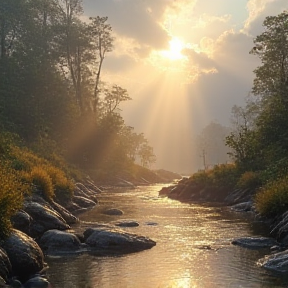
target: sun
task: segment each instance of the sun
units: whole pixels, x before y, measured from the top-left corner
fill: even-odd
[[[182,50],[185,48],[185,44],[179,39],[180,38],[174,37],[169,41],[169,50],[162,51],[161,55],[170,60],[180,60],[186,57],[182,54]]]

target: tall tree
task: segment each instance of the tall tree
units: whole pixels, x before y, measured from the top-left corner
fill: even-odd
[[[263,33],[256,37],[254,41],[254,46],[250,53],[258,56],[262,63],[255,71],[254,85],[252,91],[255,95],[259,95],[266,100],[273,94],[278,93],[285,94],[288,90],[288,12],[286,11],[276,16],[271,16],[266,18],[263,23],[265,29]]]
[[[113,38],[111,34],[113,28],[107,23],[108,17],[102,17],[97,16],[97,17],[90,17],[91,23],[89,26],[89,30],[92,38],[92,42],[94,45],[96,55],[95,56],[96,62],[93,67],[96,71],[94,88],[93,110],[96,114],[96,110],[99,103],[99,92],[100,76],[103,63],[106,53],[111,52],[113,48]]]

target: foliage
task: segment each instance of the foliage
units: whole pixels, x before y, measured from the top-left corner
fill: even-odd
[[[8,163],[0,164],[0,180],[1,184],[0,191],[0,239],[8,235],[11,227],[10,217],[22,207],[23,201],[23,197],[26,192],[27,194],[30,186],[21,181],[21,175],[16,171],[10,168]]]
[[[285,176],[284,178],[269,182],[263,188],[259,190],[255,197],[255,203],[257,211],[261,214],[265,216],[271,217],[282,214],[284,212],[288,209],[288,176]]]
[[[239,173],[235,165],[231,164],[222,164],[218,165],[215,165],[212,169],[204,170],[199,171],[191,176],[189,180],[193,183],[212,187],[234,187],[236,184],[237,180],[239,176]]]
[[[50,176],[44,168],[40,166],[37,166],[33,167],[29,175],[30,180],[33,184],[35,186],[36,190],[35,192],[40,194],[42,196],[47,200],[52,200],[54,196],[54,192],[52,180]]]
[[[51,165],[48,165],[44,167],[46,171],[50,178],[51,178],[55,195],[56,199],[60,200],[61,201],[69,200],[73,197],[74,185],[72,181],[67,178],[63,171],[56,167]]]
[[[250,189],[255,190],[260,187],[261,187],[262,183],[262,181],[260,173],[255,172],[251,171],[245,171],[240,177],[237,183],[237,187],[238,187],[241,189]]]

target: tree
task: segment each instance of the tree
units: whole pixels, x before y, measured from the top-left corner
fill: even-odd
[[[148,167],[152,164],[156,162],[156,157],[153,151],[153,148],[147,144],[149,143],[145,141],[141,146],[138,153],[140,157],[141,164],[142,166],[147,168]]]
[[[111,35],[112,27],[107,23],[108,17],[102,17],[96,16],[98,17],[90,17],[91,23],[89,27],[91,38],[96,54],[96,63],[94,64],[94,68],[96,71],[95,81],[94,88],[93,110],[95,114],[99,101],[99,92],[100,76],[103,63],[106,53],[111,52],[113,48],[113,39]]]
[[[287,94],[288,84],[288,12],[285,11],[277,16],[271,16],[266,18],[263,23],[265,30],[264,32],[255,38],[254,43],[255,45],[249,53],[257,55],[263,64],[254,71],[255,75],[254,84],[252,91],[255,95],[259,95],[265,100],[269,100],[269,96],[280,93]]]
[[[102,102],[104,113],[107,114],[115,113],[119,108],[119,104],[124,101],[131,100],[131,97],[129,97],[127,90],[117,85],[113,85],[111,89],[107,88],[104,90],[104,94],[105,96],[103,102]]]
[[[257,117],[255,121],[259,148],[262,152],[262,157],[276,160],[278,158],[288,154],[288,117],[287,113],[288,109],[288,12],[286,11],[276,16],[271,16],[266,18],[263,24],[265,31],[254,40],[255,45],[250,53],[257,55],[263,64],[254,71],[256,76],[254,80],[254,84],[252,90],[254,94],[260,97],[258,104],[259,108]]]
[[[225,138],[228,133],[229,129],[216,122],[212,122],[206,126],[198,136],[196,140],[197,151],[200,157],[202,157],[204,169],[206,170],[209,165],[215,165],[221,163],[226,163],[228,160],[228,155],[227,157],[228,150],[225,144]]]

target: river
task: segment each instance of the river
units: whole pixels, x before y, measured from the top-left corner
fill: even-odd
[[[157,185],[139,187],[133,190],[121,189],[103,192],[99,197],[99,205],[81,215],[80,220],[87,222],[111,222],[123,219],[130,219],[139,222],[139,227],[123,228],[129,232],[147,236],[157,242],[156,246],[151,249],[136,253],[113,257],[100,257],[85,254],[76,256],[62,257],[47,257],[46,261],[49,266],[47,273],[53,288],[163,288],[225,288],[240,287],[244,288],[273,287],[288,287],[288,279],[283,276],[276,276],[260,267],[256,263],[267,251],[248,250],[230,244],[231,240],[236,237],[258,235],[267,236],[267,229],[262,223],[254,221],[249,213],[238,213],[230,211],[227,207],[212,207],[205,205],[186,203],[181,203],[177,201],[158,197],[158,192],[162,186]],[[125,211],[123,216],[112,216],[104,215],[103,211],[108,208],[117,208]]]

